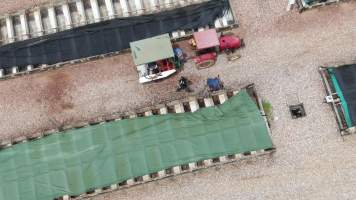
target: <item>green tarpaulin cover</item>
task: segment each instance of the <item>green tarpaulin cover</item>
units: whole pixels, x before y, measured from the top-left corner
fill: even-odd
[[[32,142],[22,143],[0,151],[0,200],[47,200],[67,194],[77,195],[94,188],[100,188],[132,178],[159,171],[170,167],[224,155],[264,149],[273,147],[264,121],[257,107],[245,91],[241,92],[220,106],[201,109],[194,113],[170,114],[123,120],[77,129],[69,130],[59,134],[54,134]]]

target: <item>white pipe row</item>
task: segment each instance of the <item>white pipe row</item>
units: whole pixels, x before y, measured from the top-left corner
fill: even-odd
[[[197,3],[205,0],[125,0],[117,0],[114,7],[113,0],[104,0],[105,6],[107,14],[101,14],[98,0],[76,0],[71,5],[75,6],[78,19],[74,20],[74,13],[71,12],[68,2],[59,6],[52,6],[44,9],[38,8],[33,11],[33,15],[34,23],[30,26],[27,13],[24,12],[19,15],[20,19],[20,31],[15,31],[13,16],[7,15],[5,18],[4,28],[6,33],[0,34],[0,44],[10,43],[19,40],[24,40],[33,37],[43,36],[46,33],[54,33],[60,30],[72,28],[74,26],[84,25],[88,22],[89,18],[86,13],[83,1],[86,1],[90,3],[91,11],[94,22],[100,22],[104,17],[104,15],[111,19],[120,14],[126,17],[135,14],[142,14],[145,9],[152,10],[158,9],[160,5],[164,4],[164,7],[168,8],[174,5],[186,5],[190,3]],[[219,20],[215,23],[217,28],[219,28],[226,25],[226,19],[224,18]],[[43,16],[43,12],[47,12],[49,17]],[[60,16],[55,12],[60,10]],[[120,6],[116,5],[120,4]]]
[[[68,29],[72,27],[72,21],[70,12],[69,7],[69,5],[67,4],[63,4],[62,7],[64,17],[66,29]]]
[[[93,12],[94,20],[95,22],[99,22],[101,18],[100,13],[99,6],[97,0],[90,0],[90,4]]]
[[[15,38],[14,35],[14,31],[13,22],[11,16],[6,16],[5,21],[6,19],[6,25],[8,41],[10,42],[14,42]]]
[[[57,25],[57,21],[56,17],[55,8],[53,7],[49,7],[48,10],[48,14],[49,18],[50,28],[49,33],[53,33],[57,31],[58,26]]]
[[[23,13],[23,14],[20,15],[20,19],[22,31],[22,38],[24,39],[28,39],[29,37],[29,29],[27,21],[27,15]]]
[[[113,2],[110,0],[105,0],[105,4],[107,9],[108,15],[109,18],[111,19],[115,17],[115,14]]]
[[[77,0],[79,1],[76,1],[76,5],[78,13],[80,18],[79,23],[81,24],[85,24],[86,20],[86,18],[84,6],[83,2],[81,0]]]
[[[52,33],[56,32],[61,28],[68,29],[73,27],[73,23],[72,14],[70,11],[68,3],[64,3],[61,7],[64,19],[65,27],[59,27],[59,23],[58,21],[55,7],[53,6],[47,8],[49,25],[49,30],[45,30],[44,21],[40,7],[33,11],[33,15],[35,20],[35,26],[36,33],[30,34],[29,28],[29,24],[27,20],[27,15],[25,12],[20,14],[21,28],[21,35],[15,35],[15,31],[14,27],[13,16],[7,15],[5,18],[5,22],[6,34],[0,36],[1,43],[10,43],[16,40],[21,40],[28,39],[31,35],[31,37],[42,36],[45,32]],[[125,16],[129,16],[131,11],[134,8],[130,8],[128,1],[133,1],[131,0],[120,0],[121,11],[115,12],[115,8],[113,4],[113,0],[104,0],[108,18],[111,19],[115,17],[116,13],[121,13]],[[86,16],[83,0],[75,0],[75,6],[79,16],[79,24],[77,25],[82,25],[86,24],[88,16]],[[101,16],[100,11],[99,5],[97,0],[89,0],[94,19],[94,22],[99,22],[105,16]],[[134,0],[135,7],[141,15],[143,11],[143,5],[142,0]]]
[[[40,9],[38,9],[34,11],[34,15],[37,33],[38,35],[36,36],[42,36],[44,32],[43,23],[42,25],[42,20],[41,16]]]

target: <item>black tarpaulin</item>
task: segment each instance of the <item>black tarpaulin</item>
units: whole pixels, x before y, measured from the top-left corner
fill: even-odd
[[[129,48],[130,42],[178,30],[188,30],[195,29],[209,25],[213,25],[215,20],[223,15],[229,7],[228,0],[211,0],[211,1],[199,4],[153,14],[126,18],[119,18],[111,20],[88,25],[57,33],[41,37],[13,43],[0,47],[0,67],[5,69],[15,66],[23,67],[28,65],[53,64],[118,51]]]

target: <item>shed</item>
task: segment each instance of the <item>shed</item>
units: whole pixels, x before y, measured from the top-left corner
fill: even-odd
[[[157,36],[154,37],[136,41],[130,43],[130,47],[132,52],[133,59],[136,66],[153,62],[169,58],[174,57],[174,54],[173,49],[169,35],[170,34],[165,34]]]

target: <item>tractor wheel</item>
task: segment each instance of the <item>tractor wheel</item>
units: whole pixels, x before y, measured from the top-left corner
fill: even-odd
[[[215,64],[215,60],[207,60],[196,64],[197,68],[199,69],[203,69],[208,68],[214,65]]]

